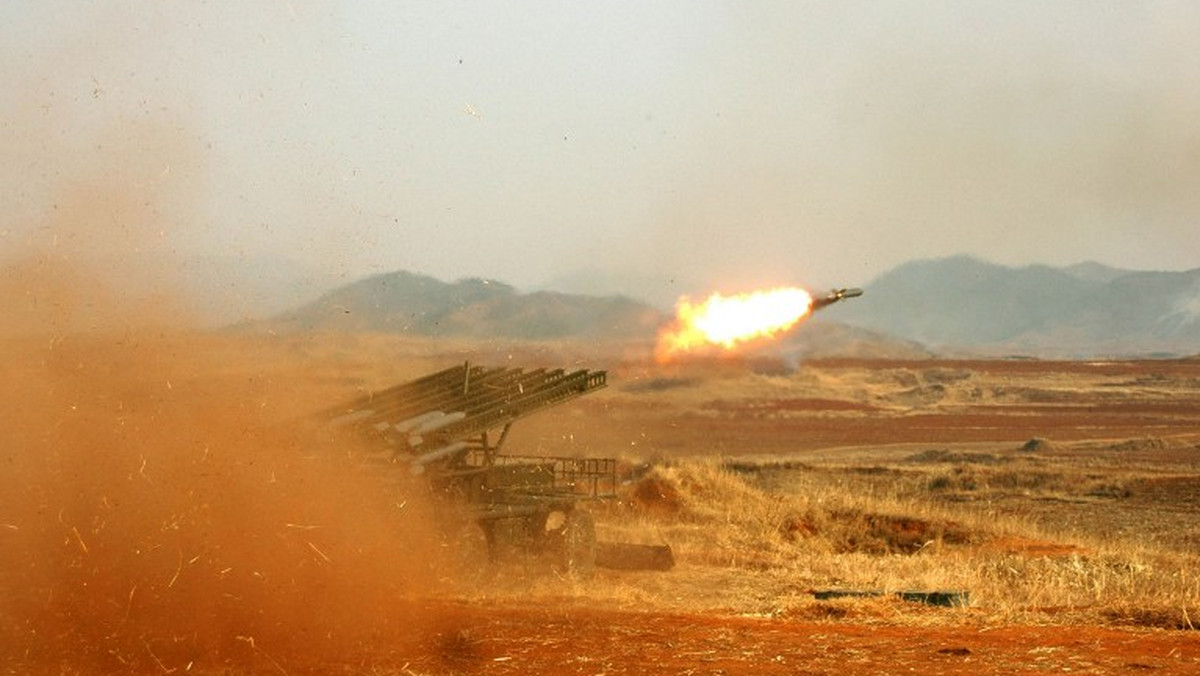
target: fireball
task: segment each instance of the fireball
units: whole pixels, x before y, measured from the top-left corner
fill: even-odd
[[[659,361],[667,361],[679,355],[710,349],[716,349],[729,352],[748,342],[771,337],[789,329],[811,312],[814,298],[806,291],[799,288],[779,288],[774,290],[758,291],[727,296],[715,293],[702,303],[694,303],[686,296],[678,301],[675,319],[659,333],[655,354]]]

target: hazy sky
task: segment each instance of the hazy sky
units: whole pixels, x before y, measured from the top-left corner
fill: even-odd
[[[1006,264],[1100,262],[1122,267],[1168,269],[1200,268],[1200,3],[1111,1],[711,2],[451,2],[357,1],[165,2],[4,0],[0,5],[0,247],[72,246],[103,251],[158,251],[184,260],[209,255],[290,259],[348,278],[403,268],[447,279],[485,275],[528,288],[581,272],[697,281],[722,290],[783,283],[859,285],[904,260],[967,253]]]

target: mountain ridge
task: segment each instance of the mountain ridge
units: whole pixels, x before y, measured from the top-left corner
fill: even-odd
[[[1046,265],[1002,266],[965,255],[908,262],[870,281],[862,302],[846,308],[842,316],[847,323],[919,342],[938,350],[1018,351],[1047,356],[1131,356],[1163,353],[1188,354],[1200,351],[1200,268],[1180,272],[1123,270],[1091,262],[1057,269]]]
[[[394,332],[433,337],[453,336],[522,338],[605,337],[613,338],[630,337],[652,331],[663,319],[656,310],[625,296],[585,296],[546,291],[523,293],[503,282],[476,277],[444,282],[428,275],[403,271],[395,271],[373,275],[332,290],[313,301],[266,320],[274,329]]]
[[[1039,264],[1013,267],[960,255],[945,258],[908,261],[866,283],[864,297],[830,307],[779,341],[778,350],[825,354],[877,352],[894,356],[939,354],[1016,355],[1071,358],[1200,354],[1200,268],[1178,272],[1126,270],[1091,262],[1062,267]],[[671,319],[667,312],[623,294],[591,295],[544,289],[526,292],[499,281],[470,276],[448,283],[420,273],[396,271],[373,275],[332,289],[312,301],[248,326],[263,325],[277,331],[375,331],[431,337],[499,338],[527,340],[581,339],[651,342],[659,329]]]

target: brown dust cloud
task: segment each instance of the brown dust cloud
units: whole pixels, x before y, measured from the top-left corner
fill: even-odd
[[[355,468],[352,441],[306,419],[330,403],[301,353],[273,347],[266,338],[187,330],[188,318],[173,312],[168,283],[161,283],[152,298],[132,302],[116,275],[79,263],[64,231],[44,238],[53,245],[21,252],[0,264],[0,301],[8,318],[0,326],[0,638],[0,673],[152,673],[303,672],[323,664],[383,663],[420,639],[432,621],[418,597],[438,588],[443,549],[432,531],[428,500],[414,484],[385,488]]]

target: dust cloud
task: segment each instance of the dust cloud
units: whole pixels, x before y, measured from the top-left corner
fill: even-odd
[[[369,659],[377,665],[430,625],[418,598],[438,588],[443,551],[431,525],[429,502],[417,485],[383,486],[355,469],[353,442],[305,419],[330,403],[302,355],[272,347],[263,339],[177,330],[187,319],[170,315],[169,303],[127,306],[102,274],[73,265],[70,254],[35,252],[0,267],[0,304],[14,311],[0,330],[0,515],[0,664],[47,672],[205,673],[231,669],[276,670]]]

